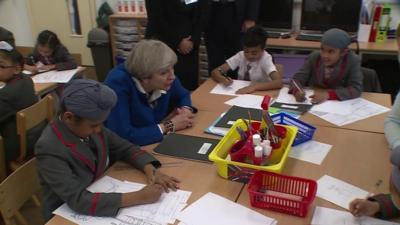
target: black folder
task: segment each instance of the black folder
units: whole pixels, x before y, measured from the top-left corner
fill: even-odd
[[[155,153],[177,157],[182,158],[207,162],[211,162],[208,158],[209,153],[214,149],[217,144],[218,144],[219,140],[215,139],[205,138],[180,134],[172,133],[165,136],[163,140],[154,150]]]
[[[261,121],[262,117],[262,110],[258,109],[251,108],[247,108],[236,106],[232,106],[225,114],[214,126],[217,127],[230,128],[237,119],[249,119],[248,111],[249,113],[250,111],[251,119],[254,121]]]

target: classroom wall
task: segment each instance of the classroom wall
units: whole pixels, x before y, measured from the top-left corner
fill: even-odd
[[[27,9],[27,5],[26,0],[0,0],[0,25],[13,32],[16,39],[16,45],[21,46],[33,46],[35,42],[35,39],[32,34],[30,21],[28,16]]]

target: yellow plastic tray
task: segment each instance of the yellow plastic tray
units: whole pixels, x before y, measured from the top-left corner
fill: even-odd
[[[286,137],[282,141],[280,149],[274,149],[270,158],[269,159],[270,165],[266,166],[261,166],[239,162],[234,161],[226,160],[229,150],[233,145],[240,137],[239,133],[236,131],[236,127],[239,127],[246,131],[248,129],[242,119],[238,119],[233,125],[228,132],[220,141],[217,145],[209,155],[209,160],[213,161],[217,167],[217,171],[220,176],[224,178],[236,181],[247,183],[253,173],[258,170],[261,170],[279,173],[282,171],[286,161],[293,142],[296,136],[298,128],[293,126],[280,125],[281,126],[286,127],[287,131]]]

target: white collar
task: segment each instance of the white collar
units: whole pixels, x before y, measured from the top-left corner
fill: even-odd
[[[158,89],[153,91],[151,95],[149,97],[149,95],[144,89],[142,85],[138,79],[134,77],[132,77],[132,79],[135,83],[135,85],[140,93],[147,95],[146,96],[149,104],[150,104],[156,100],[161,97],[162,94],[166,94],[166,91]]]

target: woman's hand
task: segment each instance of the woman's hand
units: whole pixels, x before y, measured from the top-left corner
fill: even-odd
[[[191,36],[189,36],[187,37],[182,39],[179,45],[178,52],[179,52],[184,55],[188,54],[192,51],[193,47],[193,42],[191,40]]]
[[[177,108],[176,111],[175,115],[171,118],[171,120],[175,127],[175,131],[181,130],[193,126],[193,121],[194,115],[189,109],[181,108]]]

